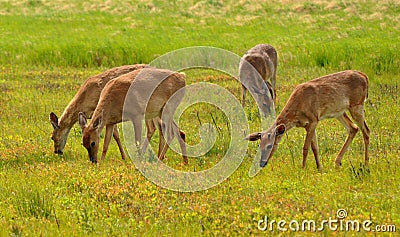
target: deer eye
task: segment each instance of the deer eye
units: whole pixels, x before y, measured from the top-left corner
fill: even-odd
[[[268,145],[267,146],[266,148],[269,150],[272,149],[272,145],[270,144]]]
[[[91,147],[94,147],[96,143],[94,141],[91,143]]]

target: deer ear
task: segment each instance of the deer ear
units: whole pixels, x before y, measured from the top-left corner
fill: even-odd
[[[86,127],[87,123],[87,121],[86,117],[83,112],[79,112],[78,116],[78,120],[82,130]]]
[[[58,118],[55,113],[51,112],[49,116],[50,123],[51,123],[54,129],[59,128],[58,122]]]
[[[102,125],[103,113],[104,110],[102,110],[102,111],[98,117],[94,119],[93,126],[93,128],[97,129],[98,128]]]
[[[261,132],[255,132],[257,133],[253,133],[244,138],[244,140],[255,141],[259,140],[261,137]]]
[[[283,124],[281,124],[277,126],[275,130],[275,135],[280,135],[284,134],[286,130],[286,126]]]

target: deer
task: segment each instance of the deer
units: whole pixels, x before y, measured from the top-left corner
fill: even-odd
[[[76,94],[67,106],[59,119],[55,113],[51,112],[49,116],[49,119],[53,129],[51,138],[54,143],[54,153],[57,154],[62,155],[65,147],[68,136],[72,127],[78,120],[78,113],[83,112],[90,118],[99,100],[100,94],[107,82],[123,74],[146,67],[146,64],[137,64],[133,65],[126,65],[113,68],[97,75],[91,77],[85,81]],[[118,130],[116,128],[113,135],[121,151],[122,147],[119,137]]]
[[[335,160],[335,166],[339,168],[342,164],[342,159],[352,141],[360,128],[363,136],[364,144],[365,166],[369,163],[368,153],[369,139],[370,131],[365,121],[364,108],[364,103],[368,96],[368,79],[367,75],[359,71],[351,70],[346,70],[314,79],[296,86],[283,109],[276,119],[273,125],[267,130],[263,132],[256,132],[249,135],[244,139],[251,141],[255,141],[260,140],[259,148],[261,152],[260,167],[265,167],[276,150],[281,139],[285,132],[294,127],[303,127],[307,131],[302,153],[303,157],[302,164],[303,169],[306,165],[306,161],[310,146],[313,152],[315,158],[317,169],[321,171],[321,166],[319,158],[316,130],[317,125],[319,121],[329,118],[336,118],[346,128],[348,135]],[[350,118],[345,111],[349,111],[354,123]]]
[[[172,119],[168,119],[164,122],[161,118],[164,109],[171,96],[181,89],[185,87],[185,74],[164,69],[150,68],[143,68],[123,75],[107,83],[101,94],[97,106],[89,123],[87,121],[84,113],[79,113],[78,120],[82,130],[82,144],[88,152],[89,158],[92,163],[98,163],[97,155],[99,148],[100,135],[104,127],[106,128],[101,159],[105,159],[111,137],[116,124],[130,120],[133,124],[135,135],[135,142],[138,147],[142,146],[140,151],[145,151],[150,140],[156,129],[160,130],[158,156],[158,160],[163,160],[169,143],[173,138],[177,136],[182,152],[184,163],[187,164],[188,160],[186,154],[185,133],[179,129],[177,125]],[[142,128],[141,124],[144,117],[147,128],[147,137],[143,145],[141,139]],[[170,129],[165,142],[163,128],[168,126]],[[184,96],[181,92],[179,100]]]
[[[242,84],[242,107],[245,108],[245,100],[247,88],[250,89],[262,112],[266,114],[271,112],[272,101],[276,103],[276,74],[278,62],[278,58],[277,53],[274,47],[268,44],[258,44],[246,52],[240,60],[239,69],[239,77]]]

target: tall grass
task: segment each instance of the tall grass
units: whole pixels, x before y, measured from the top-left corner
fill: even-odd
[[[33,4],[27,6],[27,15],[2,15],[3,32],[0,43],[0,63],[29,66],[97,67],[102,66],[108,67],[117,65],[149,62],[157,56],[179,48],[197,45],[220,47],[234,52],[240,55],[256,43],[267,42],[276,46],[282,56],[281,64],[306,66],[326,67],[334,69],[361,68],[369,68],[374,73],[399,73],[399,37],[393,25],[398,25],[398,19],[389,15],[373,17],[373,9],[379,13],[391,13],[399,7],[395,3],[382,3],[374,7],[356,2],[345,5],[339,4],[326,11],[323,3],[310,3],[306,2],[302,5],[283,5],[273,1],[267,1],[251,8],[254,3],[244,3],[236,8],[229,8],[229,3],[209,2],[203,6],[199,3],[194,5],[180,1],[175,5],[152,3],[147,7],[156,7],[155,11],[138,9],[132,5],[127,8],[132,9],[132,13],[113,13],[90,8],[70,15],[71,8],[66,7],[69,11],[47,11]],[[209,15],[209,10],[217,12],[215,19]],[[191,7],[199,8],[200,12],[190,11]],[[205,15],[199,18],[196,13]],[[39,14],[34,14],[36,8]]]

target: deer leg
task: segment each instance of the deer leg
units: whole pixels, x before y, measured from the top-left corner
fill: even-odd
[[[155,132],[156,128],[156,127],[152,119],[150,119],[145,121],[147,130],[147,133],[146,138],[143,144],[141,150],[143,154],[146,151],[147,147],[148,146],[151,139]]]
[[[368,165],[369,160],[368,155],[368,149],[369,143],[370,131],[365,121],[364,114],[364,109],[362,105],[361,105],[350,108],[349,110],[352,117],[355,121],[359,128],[361,128],[362,133],[364,141],[365,157],[365,165]]]
[[[242,105],[243,109],[245,106],[245,102],[246,92],[247,90],[245,86],[243,84],[242,87]]]
[[[181,148],[183,160],[185,165],[189,164],[188,163],[188,161],[186,149],[186,144],[185,137],[186,137],[185,133],[181,130],[179,128],[175,122],[174,120],[173,123],[173,127],[175,136],[176,136]]]
[[[275,90],[276,86],[276,68],[274,68],[273,74],[271,78],[271,84],[273,91],[274,95],[273,96],[274,103],[276,104],[276,88]]]
[[[164,132],[167,132],[165,127],[165,123],[160,120],[159,121],[159,141],[158,158],[161,160],[163,160],[167,151],[168,147],[168,143],[165,141]],[[167,136],[168,138],[168,135]]]
[[[302,166],[304,169],[306,165],[306,161],[308,154],[308,152],[312,142],[314,136],[317,123],[310,123],[306,128],[306,133],[307,131],[305,142],[303,148],[303,159]]]
[[[122,159],[125,159],[126,155],[124,151],[123,146],[122,146],[119,134],[117,125],[114,125],[113,132],[113,137],[114,139],[117,143]]]
[[[343,115],[336,118],[344,125],[344,126],[348,132],[348,135],[345,142],[336,158],[335,164],[337,168],[341,166],[341,161],[345,152],[346,152],[348,148],[354,137],[358,131],[358,127],[352,122],[346,113],[343,113]]]
[[[111,140],[111,135],[113,134],[114,126],[113,124],[109,124],[111,125],[106,125],[106,129],[104,141],[102,155],[101,159],[102,161],[105,157],[108,149],[109,144]]]
[[[318,170],[321,170],[321,167],[319,157],[319,150],[317,140],[316,132],[315,130],[311,143],[311,147],[315,158],[316,164]]]
[[[135,137],[135,144],[138,150],[140,151],[140,146],[142,142],[141,139],[142,128],[141,123],[141,119],[139,118],[135,118],[131,121],[133,122]]]

